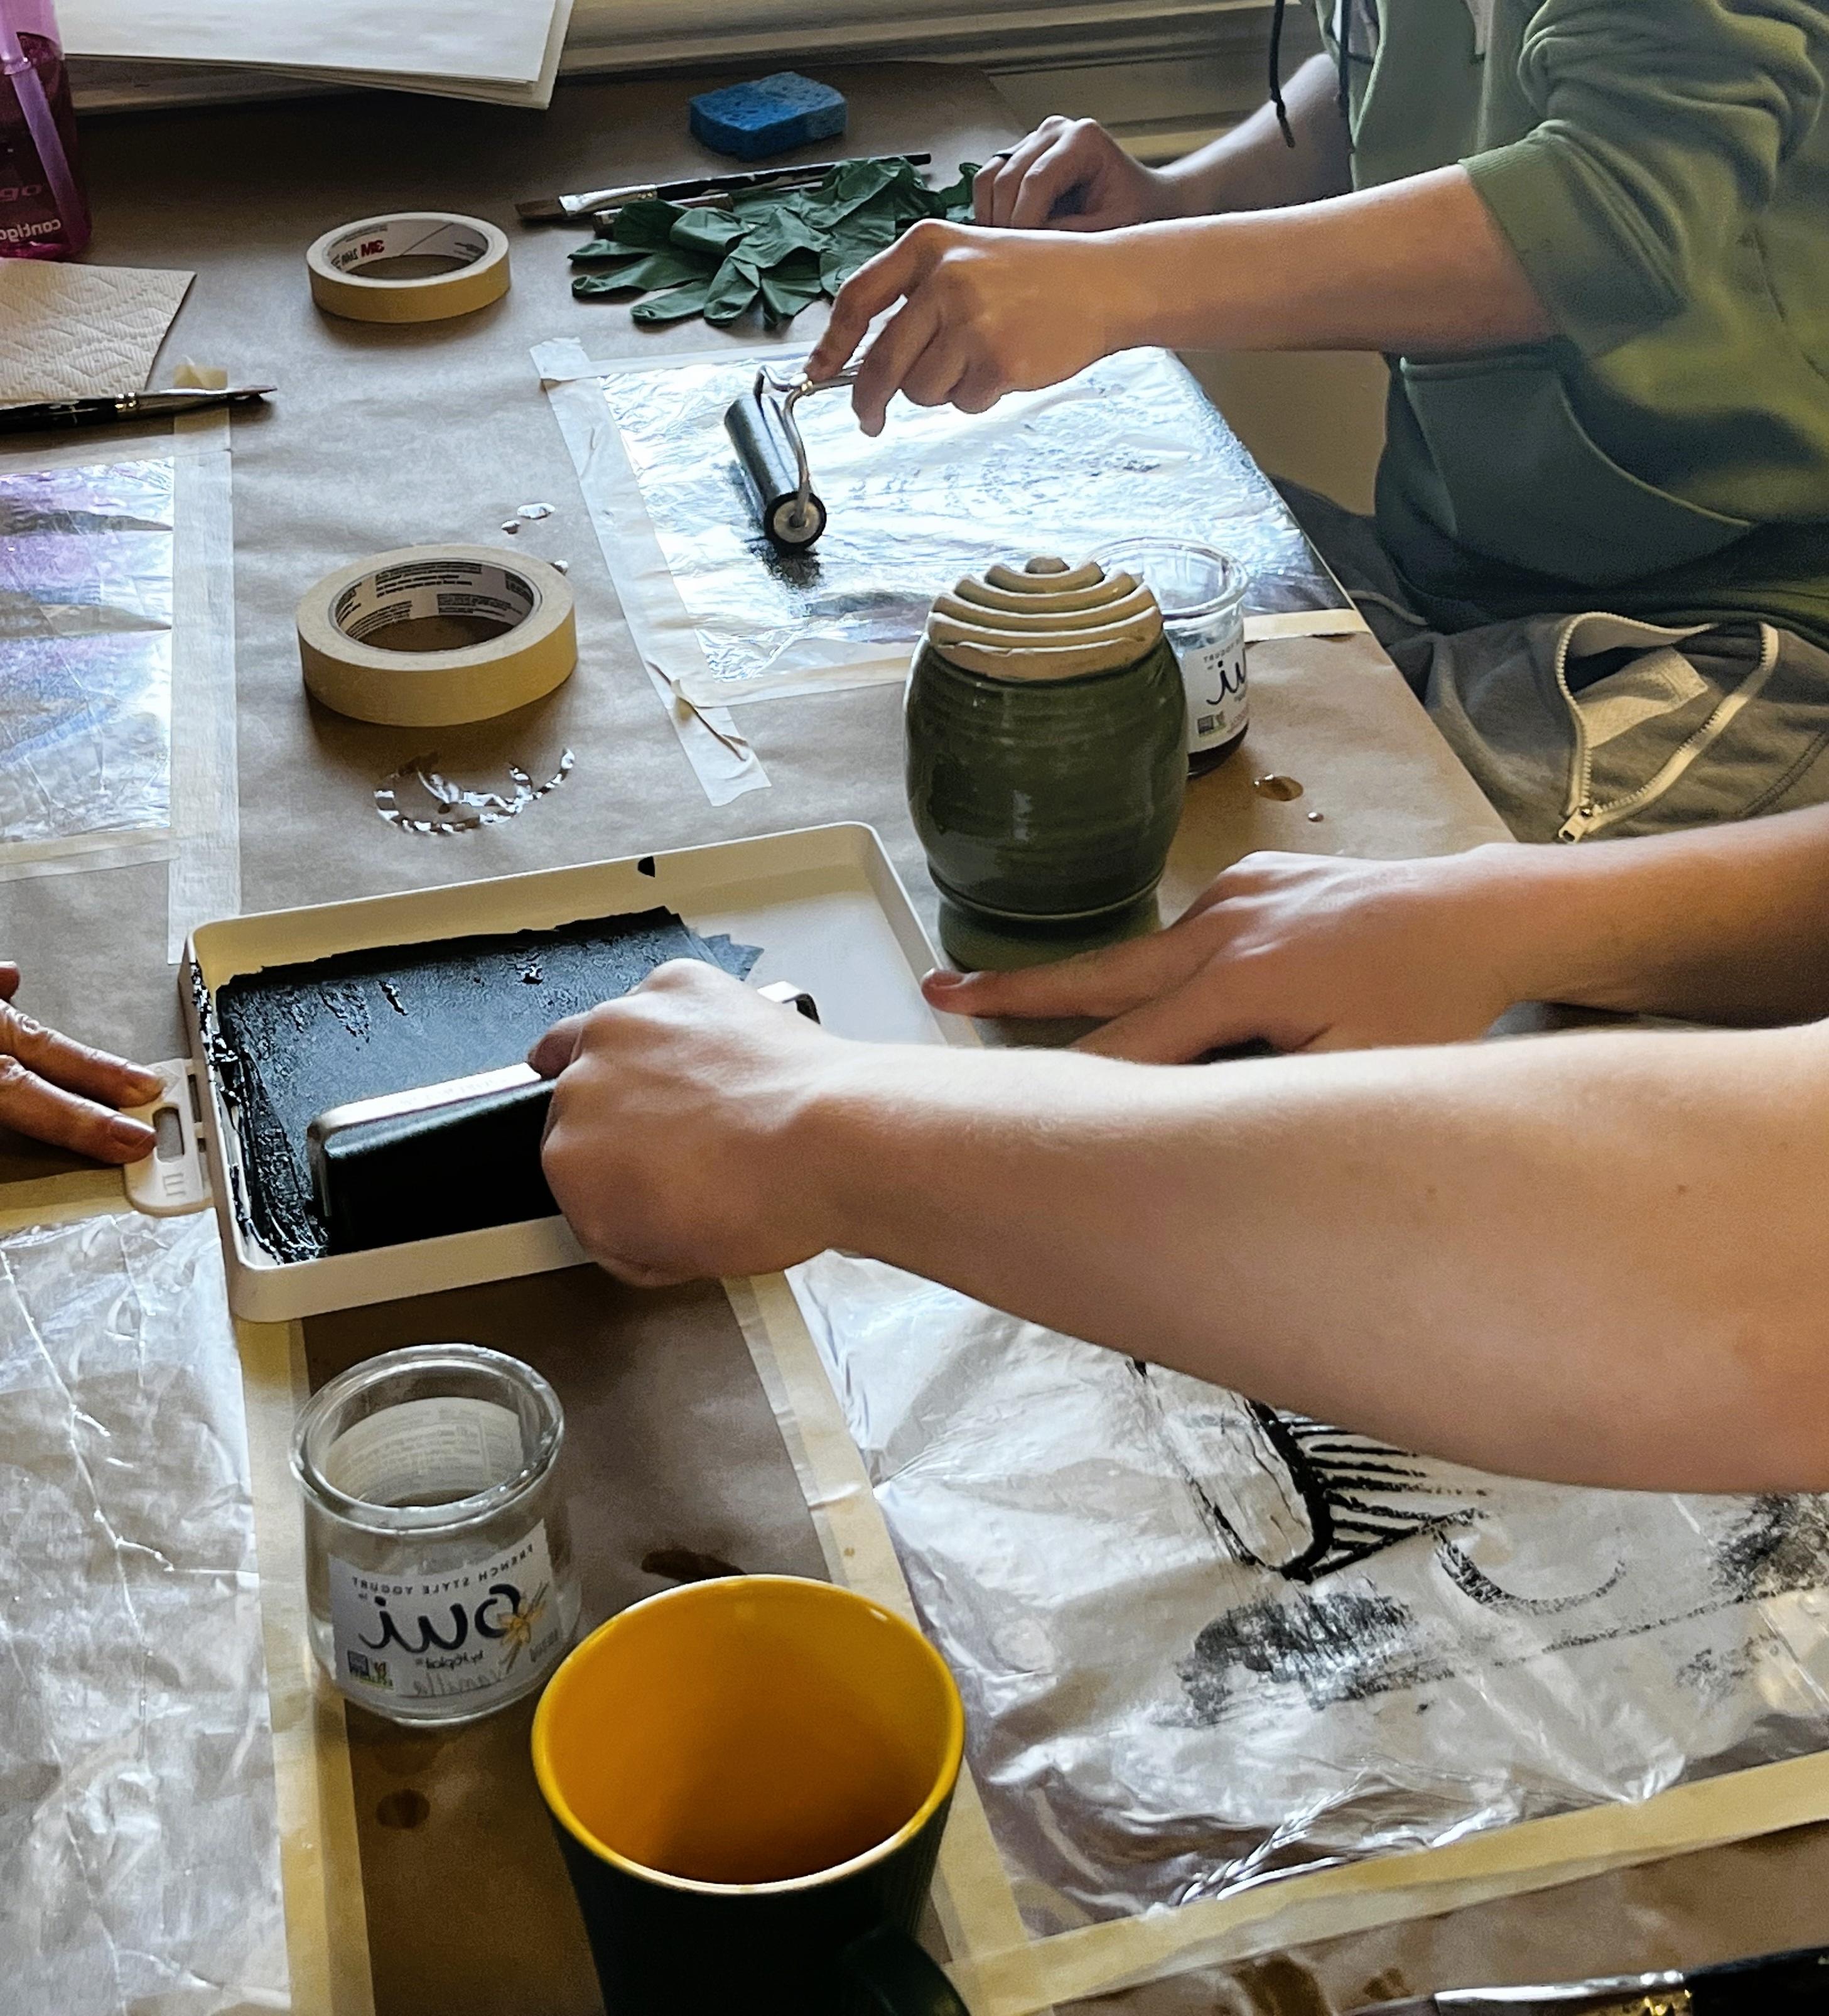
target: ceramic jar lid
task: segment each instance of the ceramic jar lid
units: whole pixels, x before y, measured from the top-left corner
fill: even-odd
[[[1055,682],[1117,670],[1143,658],[1162,636],[1162,617],[1152,590],[1126,572],[1107,572],[1094,561],[1073,569],[1058,558],[1037,557],[1018,570],[999,563],[958,581],[952,591],[937,596],[925,624],[925,640],[941,657],[958,668],[996,679],[1015,682]]]

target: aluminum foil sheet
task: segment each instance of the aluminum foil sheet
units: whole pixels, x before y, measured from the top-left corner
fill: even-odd
[[[1249,569],[1248,612],[1284,613],[1341,608],[1346,600],[1285,505],[1185,368],[1165,351],[1140,349],[1106,358],[1059,387],[1008,397],[981,416],[895,401],[882,435],[871,441],[857,427],[846,393],[835,390],[806,399],[796,409],[829,524],[817,545],[803,554],[779,554],[760,531],[722,420],[728,407],[754,382],[755,359],[695,362],[608,375],[600,381],[662,550],[712,675],[707,697],[738,697],[889,649],[905,656],[936,592],[993,561],[1055,553],[1075,561],[1136,533],[1187,538],[1220,546]]]
[[[174,463],[167,457],[0,474],[0,860],[7,843],[45,844],[99,833],[163,830],[171,825],[170,797]]]
[[[925,1624],[950,1662],[967,1701],[972,1762],[1018,1899],[1033,1935],[1225,1894],[1296,1869],[1431,1845],[1543,1815],[1645,1798],[1678,1783],[1829,1748],[1829,1499],[1691,1497],[1572,1489],[1497,1478],[1402,1452],[1041,1330],[875,1262],[827,1254],[792,1277]]]
[[[289,2008],[272,1768],[240,1377],[213,1213],[163,1221],[128,1214],[0,1233],[0,2005],[9,2016],[219,2016]]]

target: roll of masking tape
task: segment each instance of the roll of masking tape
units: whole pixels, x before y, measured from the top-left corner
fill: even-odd
[[[332,573],[309,589],[297,607],[296,626],[304,683],[316,699],[341,714],[361,721],[393,725],[443,726],[484,720],[541,698],[562,683],[576,666],[577,650],[573,597],[564,576],[543,562],[487,548],[455,545],[404,549],[379,555]]]
[[[435,321],[468,314],[500,298],[509,286],[508,243],[501,229],[487,221],[458,214],[426,211],[383,215],[359,220],[326,232],[311,246],[305,256],[312,297],[320,308],[340,316],[368,322],[401,324]],[[399,277],[368,273],[368,267],[400,258],[451,262],[446,268]]]

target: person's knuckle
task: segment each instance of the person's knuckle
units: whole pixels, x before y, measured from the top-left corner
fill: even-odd
[[[16,1057],[9,1053],[0,1053],[0,1096],[17,1093],[27,1088],[34,1081],[34,1074]]]

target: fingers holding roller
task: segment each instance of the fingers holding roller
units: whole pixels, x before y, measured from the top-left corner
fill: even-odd
[[[816,383],[835,376],[848,365],[875,318],[894,302],[912,293],[938,255],[932,220],[916,225],[893,244],[865,262],[839,290],[826,328],[807,360],[807,376]]]
[[[584,1031],[586,1018],[583,1013],[565,1017],[549,1028],[530,1049],[526,1061],[530,1067],[542,1078],[554,1079],[571,1064],[576,1056]]]

